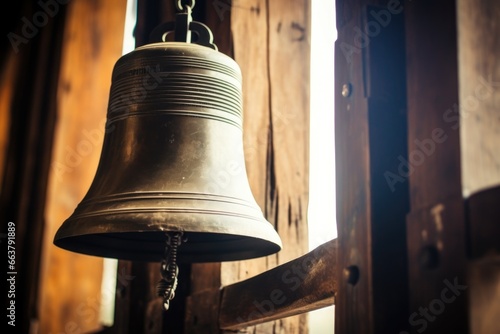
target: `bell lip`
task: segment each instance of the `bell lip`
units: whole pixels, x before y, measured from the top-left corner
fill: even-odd
[[[151,262],[160,262],[163,255],[165,246],[165,233],[170,232],[183,232],[188,239],[179,249],[179,262],[197,263],[202,262],[221,262],[243,260],[267,256],[279,252],[282,248],[282,240],[274,228],[267,220],[249,219],[238,218],[237,223],[229,224],[235,217],[221,217],[227,220],[225,224],[188,224],[170,223],[147,224],[146,222],[128,221],[126,217],[122,216],[111,220],[79,219],[68,218],[61,226],[54,237],[54,245],[63,249],[77,253],[100,257],[127,260]]]
[[[186,248],[190,241],[190,237],[195,233],[186,232],[187,242],[181,244],[178,249],[178,263],[196,263],[223,262],[248,260],[262,257],[272,255],[282,250],[281,240],[277,243],[267,240],[252,237],[235,235],[224,235],[224,237],[234,237],[234,239],[224,243],[230,245],[217,252],[198,252],[191,249],[186,251]],[[69,251],[80,254],[105,258],[111,258],[121,260],[147,262],[160,262],[164,253],[164,246],[165,242],[161,242],[162,247],[159,251],[138,252],[135,250],[114,249],[108,248],[109,249],[96,248],[93,242],[86,243],[85,240],[94,240],[100,234],[89,234],[87,235],[66,237],[54,241],[55,245],[60,248]],[[240,246],[245,243],[248,247],[244,250],[233,251],[234,245]],[[249,245],[257,246],[258,250],[250,249]],[[217,234],[205,233],[199,233],[205,235],[212,235],[217,236]],[[145,234],[156,232],[141,232]],[[125,236],[129,233],[123,232]],[[113,237],[119,235],[114,233]],[[112,239],[106,237],[108,241]],[[222,241],[215,241],[220,243]]]

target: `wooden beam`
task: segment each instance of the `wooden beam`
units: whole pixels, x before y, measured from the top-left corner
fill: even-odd
[[[335,47],[335,121],[337,217],[337,226],[339,246],[338,267],[344,269],[336,272],[339,289],[335,310],[335,331],[339,333],[399,333],[407,322],[407,268],[405,220],[409,203],[408,183],[398,176],[398,164],[407,157],[406,91],[404,27],[404,16],[403,7],[399,2],[370,0],[344,1],[338,0],[337,5],[337,24],[338,36]],[[381,14],[385,17],[383,22],[378,21]]]
[[[307,312],[334,304],[337,285],[335,278],[336,264],[337,240],[334,239],[318,247],[312,251],[298,258],[249,279],[224,287],[222,291],[219,319],[220,328],[226,330],[235,330],[269,321]]]
[[[458,127],[458,85],[456,0],[436,1],[423,0],[409,2],[405,5],[408,93],[408,176],[410,187],[411,211],[408,216],[407,225],[410,307],[407,324],[409,332],[446,333],[463,333],[468,326],[467,307],[467,293],[463,293],[467,285],[465,276],[466,256],[465,214],[461,183],[460,146]],[[450,290],[455,293],[451,296],[447,294]]]

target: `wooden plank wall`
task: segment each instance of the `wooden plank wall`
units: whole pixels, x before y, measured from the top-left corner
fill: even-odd
[[[54,247],[53,240],[55,233],[64,220],[69,217],[88,189],[93,179],[99,159],[104,132],[104,125],[109,95],[112,68],[121,55],[122,47],[126,4],[126,0],[96,0],[92,1],[75,0],[68,3],[68,14],[64,38],[64,45],[58,91],[58,116],[48,189],[46,212],[47,221],[44,238],[40,290],[40,333],[69,333],[94,331],[99,328],[99,312],[101,305],[101,293],[102,259],[74,253]],[[107,295],[114,294],[114,291],[106,291]]]
[[[0,53],[0,60],[2,64],[1,104],[2,130],[1,138],[5,140],[2,148],[2,188],[0,194],[0,216],[2,237],[0,241],[7,256],[7,249],[5,239],[8,223],[10,236],[14,232],[14,244],[9,244],[10,257],[15,255],[15,264],[10,263],[9,271],[15,272],[15,296],[5,293],[4,300],[10,307],[15,301],[15,319],[10,319],[18,332],[36,331],[39,311],[37,302],[40,252],[44,225],[44,210],[46,195],[46,189],[55,120],[56,90],[62,39],[62,30],[65,20],[65,6],[50,6],[50,17],[42,11],[38,3],[27,1],[18,1],[7,11],[2,11],[1,17],[4,36]],[[14,223],[16,231],[11,231]],[[8,276],[5,270],[2,277]]]
[[[9,111],[13,96],[13,91],[15,80],[16,58],[14,52],[10,52],[6,58],[1,70],[0,95],[0,175],[3,175],[9,139],[10,123],[11,121]],[[3,178],[0,178],[0,188],[2,185]]]
[[[244,147],[247,172],[253,194],[268,220],[274,225],[282,239],[284,247],[280,253],[263,258],[245,261],[221,263],[221,284],[227,285],[261,273],[278,265],[299,257],[307,252],[307,223],[309,144],[309,101],[310,3],[305,0],[281,1],[262,0],[232,1],[231,16],[231,25],[233,36],[234,59],[241,67],[243,78],[244,118]],[[307,315],[304,314],[263,324],[248,329],[248,333],[307,333]],[[303,278],[301,273],[291,273],[290,277],[284,277],[282,282],[285,296],[295,281]],[[255,312],[272,312],[272,304],[265,309],[255,308]],[[241,319],[247,319],[252,314],[240,314]],[[261,300],[255,300],[254,305],[260,305]]]
[[[18,65],[20,58],[15,51],[9,38],[4,38],[0,44],[0,176],[3,175],[9,142],[11,119],[9,113],[12,104],[16,79],[16,74],[19,70]],[[19,23],[21,18],[26,12],[26,5],[21,1],[17,1],[9,11],[3,11],[1,15],[2,25],[2,35],[5,36],[12,32],[19,33]],[[3,178],[0,177],[0,188],[2,185]]]

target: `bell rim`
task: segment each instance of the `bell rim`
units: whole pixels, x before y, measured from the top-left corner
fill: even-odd
[[[191,235],[201,236],[201,239],[191,238],[179,252],[180,262],[217,262],[248,259],[274,254],[282,249],[282,241],[274,226],[266,220],[256,203],[250,203],[245,200],[238,200],[228,197],[214,207],[212,201],[206,201],[207,195],[199,196],[180,203],[173,199],[155,201],[133,200],[102,203],[106,208],[92,205],[93,201],[83,200],[71,216],[64,221],[54,236],[54,244],[59,247],[83,254],[127,260],[160,261],[164,250],[164,241],[167,232],[184,232],[189,239]],[[227,242],[228,252],[222,252],[220,248],[225,249],[219,242]],[[220,196],[210,195],[211,200]],[[213,240],[212,244],[206,244],[207,240]],[[198,204],[195,208],[194,203]]]
[[[126,220],[126,215],[108,215],[114,219],[108,220],[91,220],[87,218],[78,219],[68,218],[61,226],[54,237],[54,245],[67,250],[82,254],[101,257],[135,261],[156,262],[161,260],[164,248],[164,240],[168,232],[183,232],[188,241],[179,248],[179,262],[197,263],[202,262],[219,262],[244,260],[271,255],[280,251],[283,247],[281,239],[272,225],[266,220],[251,219],[239,217],[236,224],[229,215],[209,217],[205,214],[180,214],[176,216],[186,216],[192,223],[173,221],[171,214],[169,221],[153,223],[146,223],[147,217],[141,222],[134,220]],[[222,219],[226,219],[227,223],[221,223]],[[204,218],[206,222],[200,223]]]

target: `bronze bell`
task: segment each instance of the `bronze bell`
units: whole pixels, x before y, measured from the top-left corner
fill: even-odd
[[[233,59],[217,51],[211,41],[206,41],[208,29],[198,22],[191,22],[189,14],[175,22],[176,37],[181,29],[179,20],[185,20],[184,27],[194,31],[199,43],[173,42],[160,41],[145,45],[121,57],[114,66],[107,115],[106,132],[98,168],[91,187],[72,215],[64,222],[55,235],[54,244],[71,251],[102,257],[146,261],[159,261],[164,258],[165,244],[170,232],[181,232],[186,240],[178,250],[178,261],[199,262],[229,261],[259,257],[275,253],[281,249],[281,240],[274,228],[264,217],[253,196],[247,179],[243,151],[241,70]]]

